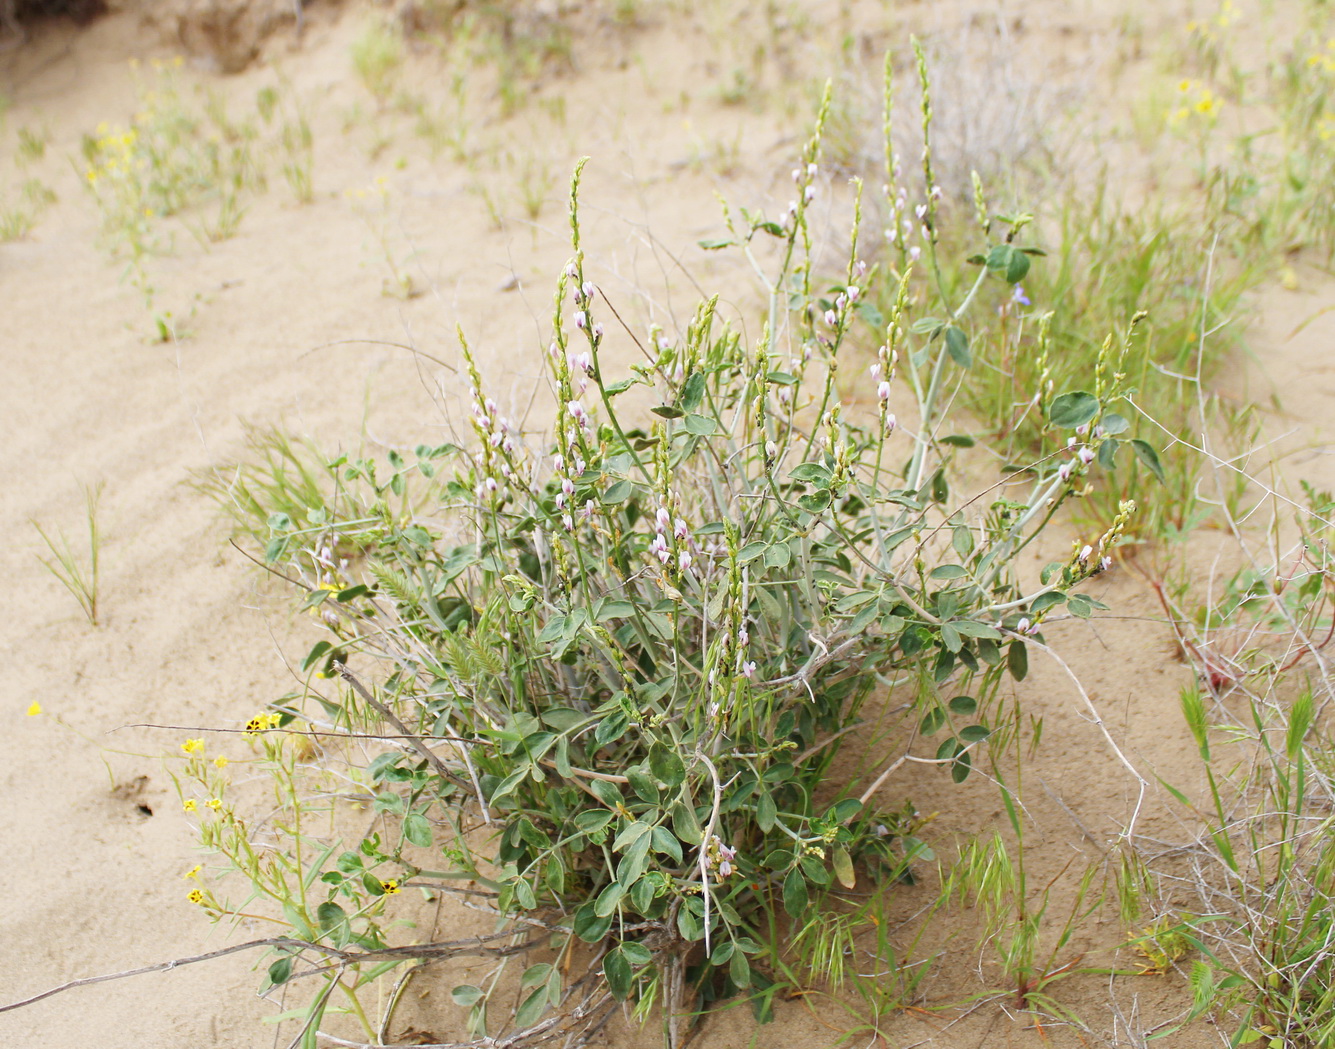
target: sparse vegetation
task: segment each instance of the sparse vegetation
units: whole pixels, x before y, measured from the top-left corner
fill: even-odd
[[[417,197],[487,212],[495,233],[531,232],[532,263],[512,258],[505,290],[527,287],[557,207],[563,148],[601,148],[612,106],[568,106],[560,77],[609,67],[607,40],[624,45],[655,118],[675,125],[635,206],[675,177],[718,190],[722,217],[675,216],[707,256],[671,250],[634,216],[631,254],[589,238],[600,204],[576,168],[568,205],[570,248],[542,336],[543,381],[519,395],[505,345],[461,336],[456,365],[406,345],[443,413],[406,444],[361,434],[343,455],[281,427],[253,428],[240,455],[194,480],[230,517],[233,538],[322,634],[291,664],[297,683],[256,710],[227,747],[193,728],[168,765],[203,852],[187,895],[214,923],[266,922],[261,993],[280,1002],[289,1044],[523,1046],[592,1044],[615,1014],[657,1026],[672,1049],[703,1033],[712,1011],[744,1005],[762,1022],[819,997],[845,1019],[831,1040],[912,1044],[890,1033],[910,1016],[1008,1015],[1120,1046],[1220,1035],[1230,1044],[1309,1049],[1335,1044],[1335,753],[1332,749],[1335,506],[1324,479],[1295,488],[1265,405],[1237,393],[1256,290],[1327,278],[1335,243],[1335,49],[1323,0],[1295,0],[1273,40],[1243,41],[1252,26],[1231,0],[1157,40],[1130,14],[1118,23],[1138,94],[1093,117],[1079,94],[1024,67],[1009,22],[910,45],[838,13],[820,27],[802,6],[596,4],[578,11],[452,2],[409,4],[341,39],[345,132],[363,169],[321,201],[314,190],[316,107],[283,78],[238,103],[168,60],[139,71],[136,114],[86,136],[78,166],[100,214],[103,244],[141,295],[160,342],[182,334],[158,287],[163,256],[247,233],[275,170],[298,203],[356,214],[387,297],[418,298]],[[1138,647],[1176,642],[1175,693],[1187,760],[1155,766],[1129,718],[1117,720],[1104,636],[1139,615]],[[19,181],[0,201],[0,242],[28,239],[55,200],[49,125],[28,115],[8,136]],[[85,488],[88,550],[34,520],[43,565],[99,625],[99,488]],[[661,18],[701,30],[699,83],[673,82],[633,50]],[[1056,749],[1076,752],[1109,800],[1090,821],[1034,770]],[[1066,104],[1120,163],[1067,177]],[[808,139],[768,118],[806,98],[817,64],[837,66]],[[410,1026],[413,982],[429,972],[453,1002],[430,1005],[444,1036]],[[448,939],[428,930],[453,906],[479,923]],[[664,291],[643,284],[641,245],[664,272]],[[1141,981],[1155,981],[1157,1015],[1140,1014]],[[729,283],[729,264],[757,279],[751,294]]]

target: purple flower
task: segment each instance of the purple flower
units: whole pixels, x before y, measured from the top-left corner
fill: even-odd
[[[878,385],[878,397],[882,403],[888,402],[891,394],[891,385],[888,380],[881,380]]]
[[[1025,293],[1022,285],[1016,284],[1011,297],[1011,302],[1024,306],[1028,306],[1032,305],[1031,301]]]

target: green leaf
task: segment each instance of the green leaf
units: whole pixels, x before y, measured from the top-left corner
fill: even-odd
[[[717,432],[717,424],[715,420],[708,416],[697,414],[688,414],[685,418],[684,426],[688,433],[698,436],[710,436]]]
[[[684,861],[683,851],[677,838],[665,826],[654,826],[652,833],[652,846],[655,851],[670,857],[678,864]]]
[[[852,861],[848,851],[843,845],[837,845],[831,851],[831,863],[834,874],[839,883],[846,888],[853,888],[857,882]]]
[[[681,389],[679,404],[684,411],[689,413],[695,411],[702,401],[706,386],[706,377],[703,371],[694,371],[686,380]]]
[[[785,543],[775,543],[768,547],[764,556],[764,564],[768,567],[782,569],[788,567],[792,560],[790,547]]]
[[[1116,464],[1116,454],[1120,447],[1120,442],[1113,438],[1108,438],[1099,445],[1097,460],[1100,466],[1107,470],[1112,470]]]
[[[959,738],[967,743],[974,743],[985,739],[991,734],[991,730],[982,725],[972,725],[964,728],[959,734]]]
[[[1023,681],[1028,671],[1028,664],[1027,647],[1023,641],[1012,641],[1007,648],[1007,667],[1014,681]]]
[[[967,575],[967,571],[963,566],[951,564],[947,564],[936,567],[927,577],[932,580],[949,580],[961,578]]]
[[[518,768],[499,783],[489,799],[493,804],[503,798],[518,786],[528,775],[531,769],[530,762],[524,761]]]
[[[677,407],[666,405],[660,405],[650,409],[652,413],[667,419],[675,419],[682,418],[686,413]]]
[[[745,954],[739,951],[734,951],[729,964],[729,974],[734,985],[739,988],[749,987],[751,974],[749,962]]]
[[[945,331],[945,341],[947,350],[952,360],[959,366],[967,369],[972,363],[967,337],[963,330],[951,324]]]
[[[642,820],[635,820],[624,827],[616,837],[612,845],[613,851],[624,851],[646,834],[650,834],[652,830],[652,825]]]
[[[521,1029],[531,1026],[539,1020],[545,1011],[547,1004],[547,988],[543,986],[532,991],[525,999],[517,1010],[515,1015],[514,1026]]]
[[[275,986],[280,985],[287,981],[290,977],[293,965],[293,958],[289,956],[284,956],[270,965],[268,971],[269,981]]]
[[[760,794],[756,806],[756,817],[757,825],[763,833],[768,833],[773,827],[777,818],[777,807],[771,795],[767,791]]]
[[[922,719],[920,725],[920,732],[924,735],[931,735],[938,731],[946,722],[946,712],[938,707],[929,711]]]
[[[988,269],[1003,277],[1008,283],[1015,284],[1022,280],[1029,271],[1030,263],[1028,256],[1022,251],[1010,244],[999,244],[992,247],[985,259]]]
[[[1157,453],[1153,447],[1143,440],[1134,439],[1129,442],[1136,456],[1150,471],[1161,484],[1165,481],[1165,474]]]
[[[1037,614],[1061,605],[1067,600],[1066,595],[1058,591],[1049,591],[1039,595],[1031,602],[1029,610],[1031,614]]]
[[[411,812],[404,817],[402,825],[404,837],[414,845],[421,847],[430,847],[433,837],[430,823],[423,814],[416,812]]]
[[[612,915],[602,916],[597,915],[595,911],[596,901],[587,901],[576,910],[572,925],[576,936],[588,943],[598,943],[607,935],[612,922]]]
[[[752,541],[743,546],[739,552],[737,559],[739,564],[746,564],[762,556],[768,548],[768,544],[761,541]]]
[[[589,790],[602,800],[610,808],[615,808],[623,803],[623,796],[616,785],[605,780],[594,780],[589,783]]]
[[[627,960],[634,966],[643,966],[651,963],[653,959],[652,952],[641,943],[633,941],[625,941],[620,945],[619,949]]]
[[[972,766],[972,760],[971,755],[967,752],[963,752],[958,754],[954,763],[951,768],[951,773],[952,779],[956,784],[961,783],[969,776]]]
[[[1128,420],[1120,414],[1109,412],[1104,415],[1099,424],[1106,435],[1114,435],[1122,433],[1129,429],[1130,424]]]
[[[603,829],[615,816],[614,812],[604,809],[589,809],[579,812],[574,818],[574,823],[579,832],[586,834],[592,834]]]
[[[806,462],[800,464],[790,472],[789,477],[793,480],[813,484],[818,488],[828,488],[832,480],[831,471],[824,465],[812,462]]]
[[[962,647],[963,643],[961,636],[952,623],[941,623],[940,628],[940,635],[943,646],[951,653],[958,653]]]
[[[301,669],[304,674],[323,659],[322,658],[334,647],[329,641],[323,640],[315,644],[315,645],[301,663]]]
[[[602,890],[594,901],[594,914],[600,918],[607,918],[614,914],[626,891],[625,887],[618,881],[613,881]]]
[[[472,985],[460,985],[452,988],[451,995],[454,1002],[461,1007],[470,1007],[483,998],[483,993],[481,989]]]
[[[656,785],[651,777],[640,767],[635,767],[626,770],[626,775],[635,794],[643,801],[652,806],[657,807],[661,800],[660,794]]]
[[[797,501],[799,506],[808,513],[817,514],[821,513],[828,508],[832,500],[829,490],[821,490],[814,493],[800,496]]]
[[[1077,617],[1086,619],[1090,618],[1093,608],[1092,602],[1086,596],[1079,594],[1073,594],[1068,596],[1067,608],[1070,613]]]
[[[1100,409],[1099,401],[1090,393],[1083,391],[1073,391],[1061,395],[1054,399],[1049,410],[1049,418],[1053,425],[1063,428],[1072,429],[1085,425],[1094,419]]]
[[[960,695],[954,697],[949,701],[948,705],[951,712],[965,716],[969,716],[976,712],[977,708],[977,702],[973,697],[966,695]]]
[[[785,910],[790,917],[801,920],[805,919],[809,900],[805,879],[800,871],[796,868],[788,872],[783,884],[783,898]]]
[[[705,239],[698,241],[698,245],[703,249],[708,251],[724,249],[732,245],[733,241],[730,239],[723,239]]]
[[[649,760],[650,770],[657,780],[669,788],[676,788],[685,780],[685,767],[681,758],[673,749],[662,743],[657,741],[650,747]]]
[[[608,953],[604,959],[603,970],[609,989],[615,998],[622,1001],[629,996],[633,982],[632,968],[620,945]]]
[[[634,485],[631,481],[623,479],[615,482],[602,495],[601,500],[604,505],[611,505],[623,502],[633,494]]]

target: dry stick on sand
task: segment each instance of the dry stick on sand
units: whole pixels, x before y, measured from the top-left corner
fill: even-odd
[[[187,965],[213,960],[244,951],[261,948],[284,948],[313,951],[343,965],[379,960],[435,958],[475,955],[501,957],[524,953],[547,936],[540,936],[515,945],[498,947],[488,945],[496,940],[509,938],[512,934],[505,932],[459,940],[354,952],[337,949],[326,945],[289,937],[273,937],[249,941],[206,953],[139,968],[74,980],[21,1000],[0,1006],[0,1013],[31,1005],[71,989],[157,972],[169,971]]]

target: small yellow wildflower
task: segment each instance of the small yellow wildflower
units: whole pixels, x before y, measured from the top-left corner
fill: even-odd
[[[198,905],[202,905],[204,897],[202,891],[197,888],[190,891],[187,898],[193,903]]]
[[[33,702],[27,709],[27,716],[37,716],[44,712],[39,702]]]
[[[401,893],[400,883],[398,879],[390,879],[381,881],[381,885],[384,895],[394,895]]]
[[[187,879],[195,878],[202,869],[202,865],[197,864],[182,876]]]
[[[183,810],[188,813],[197,811],[197,804],[195,799],[187,799],[183,804]]]
[[[222,803],[220,799],[216,798],[211,798],[206,802],[206,806],[215,812],[222,808]]]
[[[188,739],[181,744],[181,748],[186,754],[191,755],[202,753],[204,749],[204,742],[202,738],[196,738],[192,739]]]
[[[229,760],[225,755],[220,755],[214,759],[213,764],[220,769],[224,768],[229,764]]]

